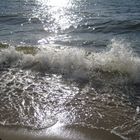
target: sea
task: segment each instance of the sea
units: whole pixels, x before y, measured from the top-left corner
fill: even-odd
[[[140,0],[0,0],[0,139],[3,140],[61,140],[140,140]]]

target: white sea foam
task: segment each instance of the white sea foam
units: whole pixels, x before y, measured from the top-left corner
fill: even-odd
[[[124,43],[120,41],[112,40],[112,42],[109,46],[109,50],[107,51],[102,51],[104,52],[94,54],[94,58],[95,60],[93,65],[97,64],[96,65],[96,67],[98,67],[104,71],[110,72],[114,71],[117,71],[122,73],[126,73],[132,76],[132,77],[137,76],[140,69],[140,59],[133,51],[131,47],[130,49],[130,44]]]
[[[1,50],[0,53],[0,66],[3,67],[5,65],[10,66],[16,64],[21,58],[22,60],[22,55],[20,55],[20,53],[16,51],[14,47],[10,47],[7,49]]]
[[[93,52],[85,51],[87,50],[80,48],[68,47],[48,46],[47,46],[40,48],[36,55],[26,54],[20,53],[22,52],[18,52],[13,48],[9,48],[1,51],[0,54],[0,65],[5,64],[9,65],[14,64],[18,65],[17,64],[23,68],[27,68],[35,70],[43,71],[48,72],[64,74],[70,75],[74,77],[82,78],[86,78],[90,77],[92,73],[96,70],[112,73],[112,72],[116,72],[128,74],[132,78],[139,80],[140,60],[140,58],[133,53],[133,51],[129,45],[129,44],[121,42],[121,41],[112,40],[112,42],[107,48],[107,49],[101,52]]]

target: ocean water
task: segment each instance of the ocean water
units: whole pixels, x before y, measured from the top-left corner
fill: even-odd
[[[0,137],[2,140],[29,139],[78,140],[140,140],[140,56],[140,0],[58,0],[0,0]]]

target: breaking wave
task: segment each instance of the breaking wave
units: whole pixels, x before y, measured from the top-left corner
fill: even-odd
[[[25,54],[21,51],[17,51],[15,47],[11,47],[0,51],[0,63],[1,69],[5,69],[7,67],[19,67],[25,69],[29,69],[37,71],[53,73],[57,73],[75,78],[89,79],[91,76],[98,72],[106,73],[110,74],[115,73],[127,75],[132,79],[136,81],[136,82],[139,81],[140,60],[139,58],[133,51],[130,47],[130,44],[120,41],[112,40],[111,44],[107,46],[107,49],[100,52],[89,51],[85,49],[81,48],[68,47],[64,46],[47,46],[39,47],[36,53],[37,54]]]

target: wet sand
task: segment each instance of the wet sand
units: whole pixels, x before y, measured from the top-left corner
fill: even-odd
[[[6,128],[6,129],[1,128],[0,130],[0,134],[1,140],[123,140],[122,138],[108,131],[101,129],[91,129],[86,127],[76,126],[56,126],[59,124],[56,124],[56,125],[44,130],[38,131],[34,131],[20,130],[21,129],[14,130]]]

